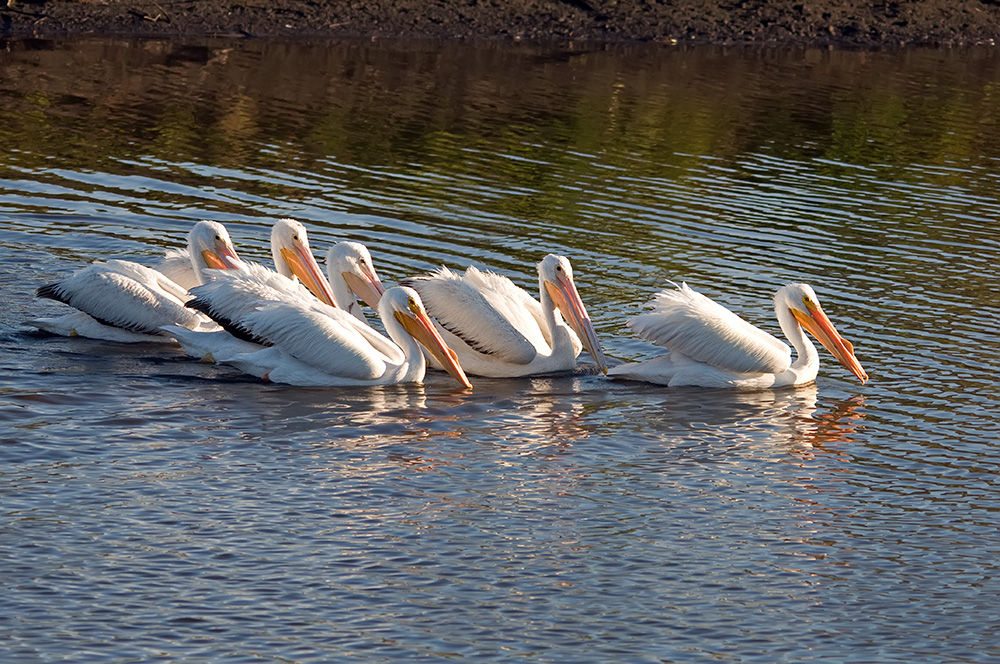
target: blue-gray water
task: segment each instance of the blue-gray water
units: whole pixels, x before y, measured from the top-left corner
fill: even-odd
[[[1000,55],[993,49],[866,52],[361,42],[325,43],[7,42],[0,55],[0,451],[0,660],[6,662],[278,661],[775,662],[974,662],[1000,657],[997,281],[1000,253]],[[623,325],[668,279],[685,281],[774,333],[771,293],[786,281],[810,282],[872,377],[863,387],[826,353],[815,386],[761,393],[675,390],[584,375],[475,382],[470,394],[436,373],[423,384],[365,389],[303,389],[264,384],[223,367],[193,362],[171,347],[129,346],[29,333],[22,321],[67,310],[33,291],[98,258],[121,257],[152,264],[200,218],[223,221],[244,256],[266,262],[269,224],[282,215],[303,220],[318,253],[340,238],[366,241],[386,283],[436,267],[490,266],[535,292],[534,264],[547,252],[567,254],[604,347],[617,362],[655,353]]]

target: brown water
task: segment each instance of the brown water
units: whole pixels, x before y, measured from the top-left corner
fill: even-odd
[[[247,40],[232,42],[8,42],[0,55],[0,333],[0,576],[0,661],[236,661],[851,662],[982,661],[1000,656],[997,342],[1000,142],[1000,57],[993,49],[866,52],[365,42],[294,44]],[[476,382],[468,395],[435,373],[425,384],[371,389],[303,389],[261,384],[230,369],[192,362],[175,349],[51,337],[26,331],[23,320],[64,312],[62,305],[33,297],[34,289],[100,257],[123,257],[151,264],[199,218],[223,221],[244,255],[264,262],[269,225],[281,215],[303,220],[317,251],[342,238],[365,241],[387,283],[436,267],[490,266],[535,291],[534,264],[547,252],[567,254],[606,351],[619,361],[647,357],[656,350],[623,326],[668,279],[683,280],[776,334],[770,294],[789,280],[811,282],[873,379],[862,387],[826,354],[816,386],[750,394],[666,389],[587,375]]]

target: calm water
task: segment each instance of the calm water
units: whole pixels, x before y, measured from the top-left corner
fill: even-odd
[[[0,451],[0,660],[7,662],[277,661],[772,662],[974,662],[1000,657],[1000,481],[996,280],[1000,271],[1000,54],[994,50],[863,52],[358,42],[312,45],[244,41],[195,44],[93,41],[80,43],[12,42],[0,53]],[[608,355],[623,361],[655,352],[623,325],[668,279],[684,280],[777,334],[769,297],[783,282],[809,281],[873,378],[862,387],[826,353],[816,386],[753,394],[674,390],[580,375],[519,380],[476,380],[472,394],[434,373],[425,384],[371,389],[301,389],[262,384],[226,368],[192,362],[170,347],[126,346],[28,333],[22,321],[66,309],[33,297],[34,289],[101,257],[153,262],[200,218],[224,221],[243,255],[265,261],[269,225],[282,215],[306,222],[318,252],[340,238],[366,241],[387,283],[438,266],[487,265],[536,291],[534,264],[547,252],[567,254]]]

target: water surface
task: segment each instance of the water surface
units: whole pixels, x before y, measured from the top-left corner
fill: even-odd
[[[0,57],[0,331],[5,350],[0,356],[0,659],[19,662],[252,661],[804,662],[970,662],[999,657],[997,349],[995,288],[1000,241],[1000,56],[990,49],[873,52],[398,42],[283,43],[248,42],[8,42]],[[815,386],[749,393],[679,390],[608,380],[592,373],[516,380],[475,379],[471,394],[435,373],[422,385],[359,389],[306,389],[263,384],[227,368],[192,362],[176,349],[59,338],[26,331],[24,320],[66,310],[33,291],[98,258],[119,257],[152,264],[200,218],[225,222],[243,255],[266,262],[268,228],[281,215],[303,220],[319,253],[342,238],[365,241],[387,283],[437,267],[489,266],[536,292],[535,263],[549,251],[567,255],[606,351],[619,362],[656,353],[623,324],[668,280],[685,281],[775,334],[771,293],[790,280],[810,282],[873,379],[862,387],[826,353]]]

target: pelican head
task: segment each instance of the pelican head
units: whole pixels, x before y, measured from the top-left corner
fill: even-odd
[[[538,265],[538,273],[545,290],[564,317],[567,323],[577,334],[587,351],[594,359],[602,372],[607,373],[607,363],[591,321],[575,286],[570,261],[565,257],[549,254]]]
[[[271,248],[276,270],[282,275],[290,278],[297,277],[315,296],[328,305],[336,307],[337,305],[329,283],[312,255],[305,227],[294,219],[284,218],[275,223],[271,233]]]
[[[867,382],[868,376],[856,357],[851,343],[839,335],[832,323],[823,311],[814,290],[808,285],[800,283],[794,283],[782,287],[775,295],[775,309],[787,308],[798,323],[832,353],[837,360],[863,383]]]
[[[225,226],[220,223],[212,221],[199,221],[191,230],[188,235],[188,245],[191,258],[195,266],[195,273],[200,276],[202,267],[206,267],[214,269],[233,269],[242,265]],[[198,264],[199,259],[204,262],[204,266]]]
[[[331,283],[341,277],[352,292],[369,306],[376,309],[385,289],[374,268],[370,253],[365,245],[355,242],[344,241],[335,243],[328,251],[327,258],[327,275]]]
[[[397,286],[386,290],[382,296],[378,305],[378,310],[384,322],[394,317],[405,331],[427,349],[448,373],[467,389],[472,387],[454,352],[449,348],[435,328],[427,314],[418,293],[413,288]]]

